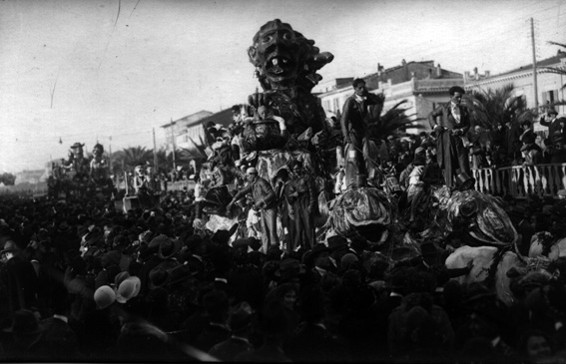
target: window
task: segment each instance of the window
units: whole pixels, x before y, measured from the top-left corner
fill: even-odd
[[[551,103],[551,104],[557,101],[558,101],[559,94],[559,90],[552,90],[550,91],[546,91],[542,93],[542,103],[544,104]]]

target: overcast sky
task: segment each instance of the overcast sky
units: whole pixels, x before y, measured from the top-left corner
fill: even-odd
[[[217,111],[245,101],[258,85],[246,52],[256,31],[267,21],[279,18],[315,42],[320,49],[334,54],[335,60],[319,72],[327,80],[338,77],[358,77],[375,72],[378,61],[387,68],[399,65],[402,59],[409,61],[433,60],[444,68],[462,73],[478,66],[480,73],[488,69],[494,74],[532,62],[529,17],[535,18],[538,60],[555,55],[558,48],[545,43],[550,40],[566,43],[566,5],[559,0],[461,1],[413,1],[233,0],[228,1],[118,0],[2,0],[0,7],[0,171],[16,172],[25,169],[42,168],[47,161],[66,156],[70,146],[76,141],[84,142],[89,152],[97,139],[108,149],[111,141],[113,151],[130,146],[152,147],[152,128],[156,129],[158,148],[163,142],[163,124],[201,110]]]

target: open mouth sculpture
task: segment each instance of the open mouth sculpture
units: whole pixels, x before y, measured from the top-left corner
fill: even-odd
[[[509,216],[495,197],[473,190],[459,191],[453,193],[444,206],[441,206],[445,213],[446,225],[448,231],[462,231],[467,233],[477,245],[508,246],[514,244],[518,238],[517,232],[513,226]]]
[[[294,63],[289,57],[279,55],[275,55],[269,59],[266,65],[266,72],[274,76],[282,76],[286,73],[290,71],[294,68]]]
[[[376,188],[370,187],[364,187],[348,190],[337,199],[330,213],[330,226],[340,235],[351,238],[360,238],[374,244],[380,241],[394,220],[394,209],[392,203],[384,192]]]

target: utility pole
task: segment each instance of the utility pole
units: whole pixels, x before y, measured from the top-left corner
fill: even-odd
[[[112,148],[111,144],[112,140],[112,136],[109,136],[109,155],[108,159],[109,163],[109,173],[115,178],[112,178],[112,181],[115,185],[116,176],[113,176],[114,173],[112,165]]]
[[[175,153],[176,145],[176,133],[175,126],[176,125],[172,125],[172,146],[173,148],[172,153],[173,165],[173,169],[176,170],[176,157]],[[171,117],[171,123],[173,124],[173,121]]]
[[[535,46],[534,25],[534,19],[530,17],[531,29],[531,38],[532,46],[533,68],[533,73],[534,95],[534,99],[535,109],[538,114],[539,109],[538,96],[537,72],[536,53]]]
[[[154,170],[157,175],[158,172],[158,158],[157,154],[156,143],[155,128],[152,129],[153,133],[153,150],[154,166]]]

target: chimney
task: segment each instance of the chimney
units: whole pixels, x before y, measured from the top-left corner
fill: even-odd
[[[383,72],[384,68],[379,62],[377,65],[377,72],[378,76],[381,76],[382,72]]]
[[[436,77],[440,77],[442,76],[442,72],[441,65],[439,64],[437,64],[436,71]]]
[[[490,76],[490,72],[491,71],[487,70],[483,73],[485,74],[485,78],[489,78]]]
[[[402,64],[401,62],[403,69],[403,73],[404,81],[406,81],[410,80],[409,68],[408,67],[407,63],[405,59],[402,59]]]
[[[474,76],[475,80],[479,80],[478,68],[476,67],[474,67]]]
[[[470,73],[469,71],[465,71],[464,76],[464,80],[469,80],[470,78]]]

